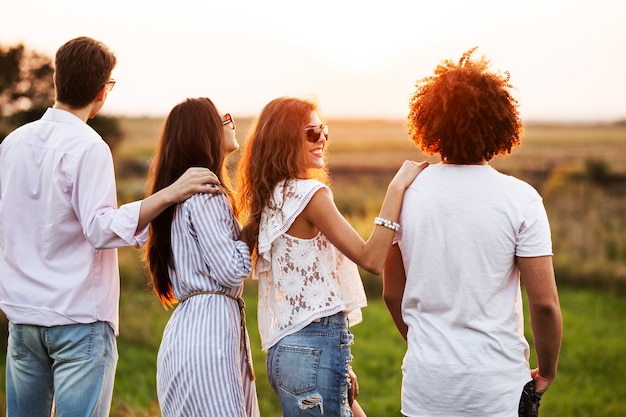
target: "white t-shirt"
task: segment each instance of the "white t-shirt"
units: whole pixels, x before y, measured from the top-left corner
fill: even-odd
[[[524,337],[522,301],[519,278],[515,257],[532,257],[552,255],[552,247],[548,220],[540,195],[529,184],[510,176],[504,175],[487,165],[459,165],[437,164],[425,169],[406,191],[400,220],[401,228],[398,238],[407,278],[402,307],[403,318],[408,326],[408,349],[403,362],[402,413],[408,416],[491,416],[515,416],[523,386],[531,379],[529,369],[529,346]]]

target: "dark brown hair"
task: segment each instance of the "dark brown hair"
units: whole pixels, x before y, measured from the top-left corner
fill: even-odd
[[[490,161],[495,155],[510,153],[513,146],[519,145],[523,128],[519,115],[517,102],[510,93],[509,73],[500,74],[488,71],[489,61],[482,57],[476,60],[469,59],[476,48],[473,48],[463,54],[457,64],[447,59],[435,68],[434,75],[419,80],[416,84],[417,89],[410,101],[409,126],[409,134],[416,145],[427,154],[439,154],[442,160],[458,164],[468,164],[477,163],[483,160]]]
[[[76,109],[85,107],[97,97],[99,91],[109,80],[116,63],[116,57],[105,44],[88,37],[78,37],[67,42],[59,48],[56,54],[54,80],[56,95],[56,100]]]
[[[148,184],[149,194],[153,194],[172,184],[190,167],[207,167],[216,174],[222,185],[221,189],[226,194],[236,214],[230,183],[225,165],[226,151],[224,144],[224,131],[221,115],[211,100],[207,98],[190,98],[175,106],[170,112],[166,119],[158,142],[150,169]],[[164,306],[170,306],[176,301],[172,290],[168,267],[173,268],[173,257],[171,245],[171,225],[177,206],[172,204],[151,222],[145,250],[145,256],[154,290]]]
[[[280,97],[268,103],[261,112],[245,144],[239,166],[239,206],[246,216],[245,225],[250,226],[253,242],[257,242],[260,219],[263,208],[269,203],[275,186],[284,180],[296,178],[315,178],[323,181],[327,181],[327,172],[325,168],[313,171],[307,168],[307,159],[305,133],[305,128],[310,121],[312,112],[317,111],[317,106],[313,101],[289,97]]]

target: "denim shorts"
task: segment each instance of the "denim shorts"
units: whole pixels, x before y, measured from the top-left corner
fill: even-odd
[[[54,403],[57,415],[66,416],[79,416],[108,417],[110,409],[118,354],[114,332],[107,323],[99,322],[48,327],[15,324],[10,322],[7,354],[6,387],[7,415],[14,417],[49,417]]]
[[[352,417],[348,400],[349,377],[348,370],[352,358],[350,348],[354,337],[349,331],[348,321],[345,313],[338,313],[334,315],[316,320],[301,330],[285,337],[269,349],[267,357],[267,372],[270,383],[279,396],[283,417],[310,416],[325,416]]]

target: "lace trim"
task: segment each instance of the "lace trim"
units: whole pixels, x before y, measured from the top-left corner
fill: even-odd
[[[367,304],[366,296],[359,274],[357,266],[347,258],[321,233],[311,239],[301,239],[285,233],[309,202],[316,191],[325,186],[317,180],[289,180],[277,186],[274,192],[272,203],[277,205],[264,209],[259,232],[259,242],[260,248],[254,275],[259,281],[258,322],[263,350],[268,349],[275,341],[306,326],[311,320],[342,311],[350,312],[353,325],[362,319],[359,311],[352,312]]]
[[[316,180],[299,180],[285,180],[283,183],[276,186],[272,199],[275,204],[274,208],[266,208],[262,214],[259,237],[258,250],[259,255],[266,261],[270,261],[269,251],[274,240],[286,232],[308,204],[315,193],[322,188],[327,188],[327,186]],[[299,203],[288,212],[283,212],[283,207],[290,202],[295,202]]]

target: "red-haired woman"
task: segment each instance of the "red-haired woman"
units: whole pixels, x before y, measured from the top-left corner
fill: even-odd
[[[267,351],[267,370],[271,385],[278,392],[284,417],[319,415],[332,416],[352,416],[351,403],[354,411],[363,412],[354,400],[358,389],[355,376],[350,369],[352,336],[348,327],[362,320],[360,308],[366,306],[366,297],[356,264],[375,274],[380,274],[394,237],[404,191],[425,165],[407,161],[392,180],[375,227],[366,243],[344,218],[335,205],[331,191],[324,181],[326,177],[324,153],[329,137],[328,128],[321,120],[313,102],[296,98],[283,97],[272,101],[264,107],[247,141],[240,165],[240,189],[242,205],[248,216],[244,228],[244,237],[256,250],[255,276],[259,281],[258,321],[263,351]]]
[[[221,114],[209,98],[195,98],[186,100],[173,108],[167,118],[158,144],[151,171],[150,185],[152,194],[167,186],[189,167],[200,166],[208,168],[216,174],[221,183],[218,194],[196,194],[184,202],[166,210],[151,223],[146,257],[155,293],[166,307],[178,303],[164,331],[157,359],[157,390],[162,416],[218,416],[255,417],[259,415],[255,384],[245,328],[242,294],[244,280],[251,271],[250,249],[247,244],[239,239],[240,229],[225,164],[226,157],[239,147],[235,134],[235,126],[230,114]]]

